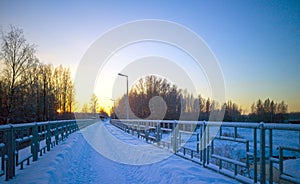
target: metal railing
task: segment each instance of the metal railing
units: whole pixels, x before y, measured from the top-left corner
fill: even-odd
[[[62,121],[57,121],[34,123],[18,124],[0,125],[0,158],[1,160],[0,177],[5,175],[5,180],[7,181],[15,176],[17,166],[22,170],[25,164],[29,165],[31,161],[37,161],[39,156],[41,156],[67,137],[72,133],[80,129],[80,127],[84,127],[89,125],[95,122],[95,120],[83,121],[79,119],[79,125],[77,120],[60,120]],[[25,150],[28,154],[20,156],[20,152]]]
[[[176,154],[180,156],[201,164],[203,167],[208,168],[244,183],[269,183],[285,181],[296,183],[300,183],[300,179],[292,176],[284,170],[285,159],[291,159],[300,158],[300,125],[288,124],[258,123],[213,122],[197,121],[176,121],[154,120],[111,120],[111,123],[124,131],[137,136],[160,147],[169,149]],[[285,136],[290,134],[291,140]]]

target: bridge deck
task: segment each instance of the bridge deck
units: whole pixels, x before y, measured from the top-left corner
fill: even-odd
[[[163,150],[125,133],[106,122],[99,122],[72,134],[67,139],[44,156],[40,157],[38,161],[27,167],[25,166],[24,170],[17,170],[15,178],[4,183],[119,183],[213,183],[238,183],[238,182],[189,161],[172,154],[166,150]]]

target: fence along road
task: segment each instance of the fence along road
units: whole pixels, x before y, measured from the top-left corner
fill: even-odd
[[[23,170],[25,162],[28,166],[31,161],[37,161],[39,156],[41,156],[44,154],[60,142],[68,137],[68,135],[80,129],[90,125],[96,122],[96,119],[92,119],[90,120],[67,120],[55,121],[36,123],[16,124],[2,125],[0,127],[0,160],[1,158],[0,177],[5,176],[5,180],[7,181],[15,176],[15,169],[18,167]],[[30,148],[30,154],[21,159],[19,156],[19,152],[25,148]]]
[[[116,120],[112,119],[111,123],[126,132],[139,137],[162,148],[166,148],[178,155],[198,163],[204,167],[225,175],[244,183],[269,183],[285,181],[293,183],[300,183],[300,178],[285,172],[284,167],[284,160],[290,158],[296,158],[300,159],[300,125],[290,124],[257,123],[213,122],[197,121],[193,122],[189,121],[144,120]],[[210,135],[212,131],[215,127],[220,127],[219,131],[217,135]],[[283,140],[277,139],[283,134]],[[273,167],[278,164],[278,170]],[[289,134],[292,140],[288,139]]]

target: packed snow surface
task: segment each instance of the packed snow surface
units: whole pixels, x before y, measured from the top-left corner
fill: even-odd
[[[99,183],[103,184],[107,183],[112,184],[131,183],[190,183],[239,183],[236,181],[207,169],[195,163],[172,154],[168,151],[149,144],[140,139],[125,133],[107,122],[100,122],[92,125],[72,134],[64,141],[29,166],[25,166],[24,170],[16,169],[16,176],[11,180],[4,183],[85,183]],[[131,145],[129,148],[134,150],[128,150],[128,147],[124,150],[114,147],[117,145],[115,140],[110,144],[111,137],[106,141],[109,131],[111,136],[118,140]],[[106,146],[102,153],[114,155],[113,157],[107,157],[107,155],[102,155],[99,147],[91,146],[93,142],[97,141],[102,139],[98,145]],[[146,153],[144,149],[141,150],[139,147],[148,147],[150,152]],[[152,163],[148,161],[154,158],[159,158]],[[138,164],[125,164],[130,161],[132,163],[140,163]],[[144,164],[139,160],[145,160]],[[113,160],[116,158],[121,158],[118,160]],[[163,157],[164,159],[157,161]]]

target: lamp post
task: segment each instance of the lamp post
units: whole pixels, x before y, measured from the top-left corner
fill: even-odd
[[[126,77],[127,88],[126,103],[126,118],[129,119],[129,104],[128,89],[128,76],[124,74],[120,73],[117,74],[120,76]]]

